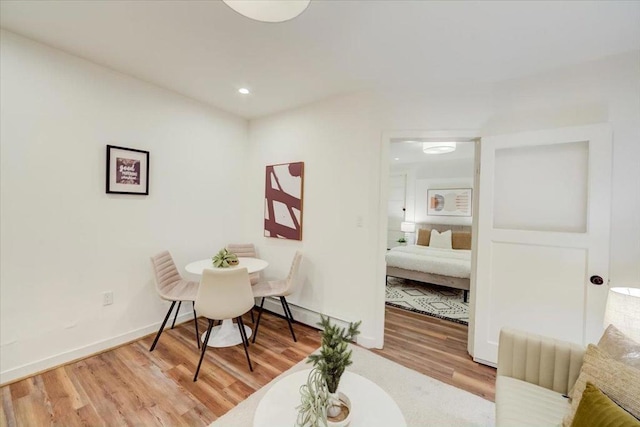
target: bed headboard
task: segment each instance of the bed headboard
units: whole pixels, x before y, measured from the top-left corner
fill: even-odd
[[[417,231],[416,244],[419,245],[428,246],[429,244],[431,230],[434,229],[440,232],[451,230],[452,232],[452,245],[453,249],[471,249],[471,226],[461,225],[431,224],[417,224]]]

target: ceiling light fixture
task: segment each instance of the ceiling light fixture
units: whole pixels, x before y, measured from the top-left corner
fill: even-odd
[[[424,153],[429,154],[441,154],[448,153],[452,152],[456,150],[456,142],[423,142],[422,147]]]
[[[244,16],[257,21],[273,23],[288,21],[298,16],[308,7],[310,0],[223,0],[224,3],[232,9]]]
[[[249,89],[245,88],[242,88],[238,89],[238,91],[240,94],[246,95],[250,94],[250,93]]]

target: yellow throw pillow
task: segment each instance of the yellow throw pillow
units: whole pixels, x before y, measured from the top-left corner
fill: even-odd
[[[636,418],[640,418],[640,370],[615,360],[602,350],[590,343],[586,351],[580,373],[573,390],[570,413],[563,419],[563,426],[570,427],[586,386],[586,382],[591,382],[616,403]]]
[[[418,234],[416,244],[418,245],[425,246],[429,246],[431,230],[429,229],[418,229]]]
[[[634,417],[610,399],[595,386],[588,381],[579,404],[574,418],[571,427],[640,427],[640,421]]]
[[[471,250],[471,233],[461,232],[452,232],[452,249],[458,249]]]

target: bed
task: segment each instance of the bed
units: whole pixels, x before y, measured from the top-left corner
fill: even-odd
[[[429,246],[431,233],[431,228],[419,228],[417,238],[416,245],[400,246],[391,249],[387,252],[386,259],[387,267],[386,276],[411,280],[464,290],[464,301],[467,302],[470,285],[471,243],[471,233],[465,229],[458,231],[452,231],[451,243],[453,249],[440,249]],[[439,226],[442,232],[446,226]]]

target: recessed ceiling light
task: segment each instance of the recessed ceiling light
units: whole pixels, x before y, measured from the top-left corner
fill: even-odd
[[[393,159],[396,160],[396,161],[401,159],[397,157]]]
[[[242,88],[238,89],[238,91],[240,94],[246,95],[250,93],[249,89],[245,88]]]

